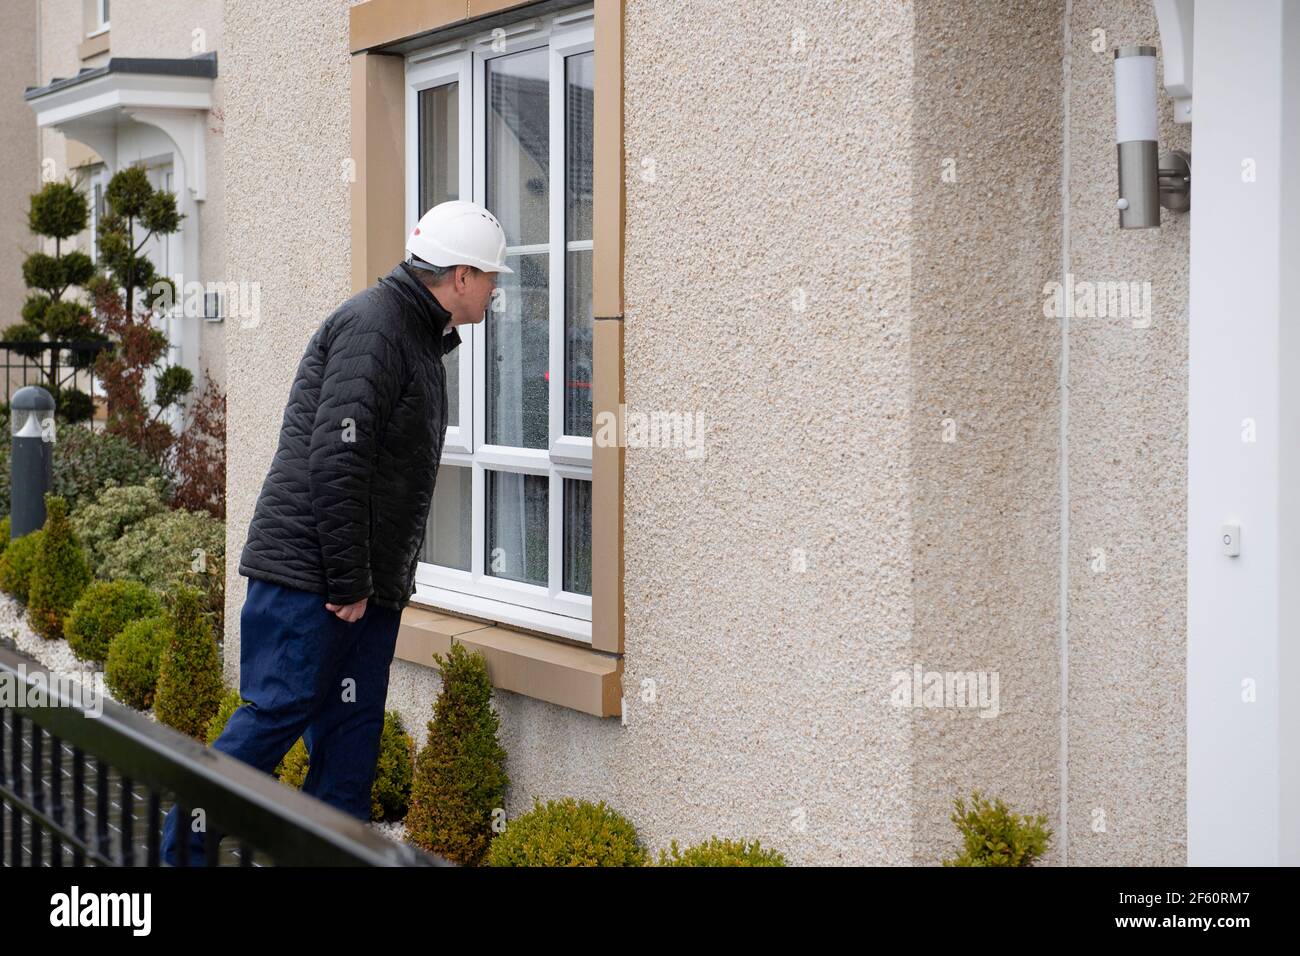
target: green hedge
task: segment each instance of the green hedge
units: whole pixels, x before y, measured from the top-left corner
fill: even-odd
[[[146,484],[123,486],[111,484],[102,489],[94,499],[82,503],[74,512],[72,518],[73,526],[87,553],[87,557],[98,576],[105,577],[102,569],[108,547],[120,538],[129,527],[153,515],[164,512],[167,507],[163,499],[164,485],[160,479],[150,479]]]
[[[97,569],[99,576],[113,580],[135,580],[159,592],[167,592],[178,586],[195,587],[203,594],[203,609],[211,615],[216,633],[221,636],[224,623],[225,529],[223,522],[203,512],[168,510],[147,517],[131,525],[120,538],[102,547],[102,560]]]
[[[111,482],[120,485],[142,485],[150,478],[166,479],[160,466],[121,437],[79,425],[58,428],[53,455],[53,492],[68,501],[70,507],[74,509],[82,502],[92,499]],[[10,460],[11,442],[10,429],[6,427],[0,433],[0,513],[8,514],[10,510]],[[170,487],[165,485],[165,497],[170,498]]]

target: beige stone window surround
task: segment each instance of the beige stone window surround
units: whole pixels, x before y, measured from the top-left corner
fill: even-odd
[[[77,47],[78,58],[84,61],[109,52],[110,48],[110,23],[102,17],[105,10],[104,0],[81,0],[83,29],[82,40]]]
[[[111,11],[109,0],[82,0],[84,31],[85,38],[98,38],[108,33],[111,25],[111,20],[108,15]]]
[[[371,284],[403,256],[404,230],[406,197],[405,55],[412,51],[501,27],[571,7],[594,6],[595,71],[593,173],[593,416],[619,413],[623,393],[622,278],[623,200],[622,135],[622,0],[536,0],[530,4],[495,0],[371,0],[350,9],[350,40],[352,51],[352,146],[355,176],[352,186],[352,285],[358,290]],[[432,654],[457,641],[484,654],[495,686],[599,716],[620,715],[623,641],[622,447],[592,448],[592,613],[590,645],[414,602],[404,615],[397,657],[432,666]]]
[[[105,30],[99,33],[91,35],[78,45],[78,56],[82,61],[110,52],[110,30]]]

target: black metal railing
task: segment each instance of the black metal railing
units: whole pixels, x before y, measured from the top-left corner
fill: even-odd
[[[0,365],[4,378],[4,401],[7,405],[14,391],[28,385],[39,385],[53,391],[68,388],[75,388],[93,397],[95,384],[93,364],[96,355],[112,345],[103,341],[65,341],[61,342],[34,342],[28,343],[0,342]]]
[[[102,696],[93,697],[54,677],[36,661],[0,643],[0,866],[159,866],[165,804],[176,803],[180,821],[189,821],[191,808],[202,807],[206,815],[204,865],[417,866],[453,865],[444,859],[409,845],[392,842],[360,821],[241,762]],[[188,864],[188,839],[177,844],[178,864]],[[18,683],[46,688],[44,699],[35,698]]]

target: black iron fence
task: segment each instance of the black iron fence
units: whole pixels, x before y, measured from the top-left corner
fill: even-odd
[[[386,839],[366,824],[231,757],[103,697],[80,693],[70,683],[58,680],[32,659],[0,644],[0,866],[159,866],[164,811],[174,801],[181,821],[189,821],[191,808],[202,807],[206,815],[204,865],[419,866],[451,865],[446,859]],[[179,865],[188,863],[188,840],[180,839],[177,848]],[[44,697],[32,694],[32,687],[44,687]]]
[[[3,370],[4,382],[4,401],[7,408],[13,392],[27,385],[40,385],[56,395],[60,391],[75,389],[93,397],[96,380],[93,371],[93,364],[97,355],[112,345],[103,341],[68,341],[64,342],[34,342],[28,343],[0,342],[0,366]]]

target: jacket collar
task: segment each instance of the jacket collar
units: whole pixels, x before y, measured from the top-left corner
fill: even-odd
[[[379,280],[380,284],[389,286],[428,326],[438,337],[439,342],[452,314],[445,309],[423,283],[419,279],[414,268],[404,261],[398,263],[389,274]]]

